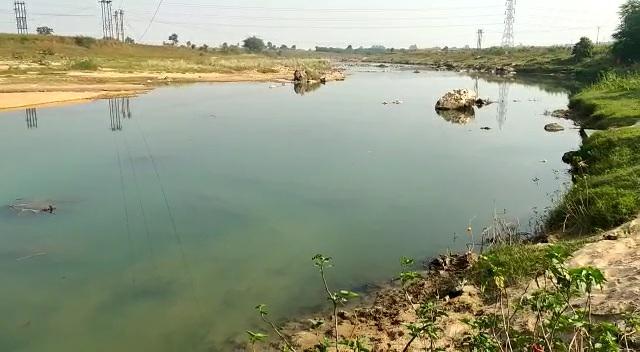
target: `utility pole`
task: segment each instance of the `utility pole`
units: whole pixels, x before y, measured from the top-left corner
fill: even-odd
[[[480,50],[482,49],[483,36],[484,32],[482,29],[478,29],[477,36],[477,49]]]
[[[504,47],[513,47],[515,43],[514,36],[515,9],[515,0],[506,0],[505,22],[504,20],[505,27],[503,32],[502,45]]]
[[[112,12],[112,0],[101,0],[99,1],[101,8],[102,21],[103,35],[103,39],[113,39],[113,22],[111,14]]]
[[[17,30],[18,34],[28,34],[27,14],[26,9],[26,5],[24,1],[14,1],[14,9],[16,20]]]

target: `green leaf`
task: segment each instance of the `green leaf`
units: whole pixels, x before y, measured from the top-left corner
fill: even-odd
[[[247,335],[248,334],[250,342],[253,343],[261,341],[264,341],[268,336],[269,335],[258,332],[246,331]]]

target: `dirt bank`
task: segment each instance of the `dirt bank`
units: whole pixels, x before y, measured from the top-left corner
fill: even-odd
[[[26,74],[0,77],[0,110],[79,102],[96,99],[140,94],[148,91],[156,87],[177,83],[216,82],[289,82],[293,76],[293,70],[282,67],[268,72],[251,71],[231,73],[181,73],[135,72],[119,72],[111,70],[101,70],[88,72],[82,71],[72,71],[42,74]],[[332,70],[323,74],[327,81],[344,80],[344,73],[337,70]]]

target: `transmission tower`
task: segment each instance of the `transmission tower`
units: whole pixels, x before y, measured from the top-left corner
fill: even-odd
[[[112,0],[101,0],[99,1],[101,8],[102,21],[103,33],[103,39],[113,39],[114,35],[113,28],[113,19],[111,15],[112,11]]]
[[[515,0],[506,0],[505,23],[504,21],[505,26],[502,41],[502,47],[514,47],[514,32],[515,10]]]
[[[115,11],[113,16],[114,20],[115,34],[115,39],[123,42],[125,41],[124,24],[124,11],[121,9]]]
[[[480,50],[482,49],[482,45],[484,32],[482,29],[479,29],[477,33],[477,49]]]
[[[27,34],[28,32],[26,5],[24,1],[14,1],[14,9],[18,34]]]

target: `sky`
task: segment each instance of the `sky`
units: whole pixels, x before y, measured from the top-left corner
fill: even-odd
[[[414,44],[421,48],[476,46],[478,28],[484,31],[484,47],[500,45],[504,28],[505,0],[235,0],[113,0],[113,9],[122,8],[125,13],[125,32],[138,42],[159,44],[172,33],[178,33],[180,41],[217,46],[224,42],[237,43],[248,36],[256,35],[275,44],[295,45],[299,48],[312,48],[316,46],[331,46],[335,47],[383,45],[389,48],[404,48]],[[600,27],[599,41],[609,41],[618,23],[618,8],[626,0],[515,0],[515,43],[525,45],[549,45],[574,43],[584,35],[597,42]],[[39,26],[49,26],[59,35],[84,35],[101,37],[100,7],[97,0],[26,0],[29,28],[32,33]],[[0,32],[16,32],[12,0],[4,0],[6,5],[0,8]]]

